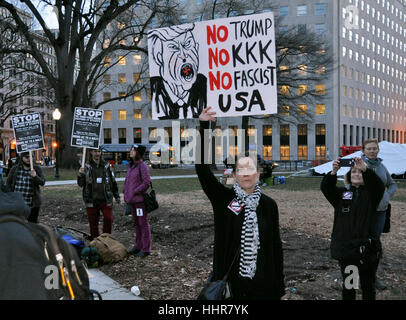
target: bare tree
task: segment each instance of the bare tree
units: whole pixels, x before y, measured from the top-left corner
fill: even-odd
[[[126,1],[110,0],[93,0],[55,1],[45,0],[37,1],[21,0],[24,10],[28,11],[37,22],[42,33],[54,50],[56,59],[56,70],[51,69],[38,49],[35,37],[32,33],[29,26],[21,16],[19,8],[10,1],[0,0],[0,7],[8,10],[16,33],[24,39],[24,47],[0,49],[0,54],[18,54],[31,55],[37,63],[39,72],[46,78],[55,92],[55,98],[62,115],[58,129],[58,135],[60,139],[61,166],[66,167],[72,166],[75,162],[75,150],[70,147],[70,140],[73,112],[74,108],[78,106],[89,107],[100,107],[103,103],[95,104],[93,98],[98,91],[108,68],[116,63],[119,56],[123,57],[133,52],[147,54],[145,37],[147,28],[154,22],[158,28],[159,23],[173,7],[168,0],[130,0]],[[58,18],[59,29],[56,33],[48,27],[39,8],[52,7]],[[143,89],[142,85],[128,86],[125,96],[131,96],[138,90]],[[110,101],[118,98],[114,97]]]

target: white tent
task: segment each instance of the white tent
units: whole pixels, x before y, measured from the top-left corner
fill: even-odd
[[[388,170],[390,174],[400,175],[406,173],[406,144],[398,144],[392,143],[385,141],[380,141],[379,144],[380,151],[378,157],[382,159],[384,164]],[[332,165],[333,161],[328,162],[313,168],[316,173],[322,174],[326,174],[332,170]],[[358,151],[343,157],[344,158],[348,158],[359,157],[362,155],[362,151]],[[349,168],[347,167],[339,168],[338,175],[344,175],[348,172]]]

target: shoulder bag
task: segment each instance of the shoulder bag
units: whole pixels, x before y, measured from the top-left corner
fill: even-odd
[[[149,213],[157,209],[159,206],[158,202],[156,198],[156,194],[154,188],[153,190],[152,182],[150,182],[151,191],[148,193],[143,193],[143,198],[147,213]],[[139,166],[139,171],[140,177],[142,180],[141,170]]]
[[[197,299],[200,300],[224,300],[232,298],[231,290],[227,281],[228,276],[235,261],[240,251],[240,247],[239,247],[229,268],[227,272],[224,277],[220,280],[212,281],[213,273],[211,273],[207,282],[205,286],[200,293]]]

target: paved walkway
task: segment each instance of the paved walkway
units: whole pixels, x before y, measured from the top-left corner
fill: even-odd
[[[197,178],[197,177],[196,173],[192,175],[182,175],[162,176],[151,176],[151,180],[167,179],[171,179],[190,178]],[[70,185],[77,184],[77,180],[66,180],[62,181],[47,181],[44,186],[51,186],[66,185]],[[124,179],[126,178],[116,178],[117,182],[126,180]],[[223,174],[215,174],[215,176],[220,176]]]
[[[90,289],[98,291],[101,295],[103,300],[145,300],[138,296],[135,295],[128,290],[124,288],[118,283],[109,277],[99,270],[93,268],[88,270],[89,276]]]

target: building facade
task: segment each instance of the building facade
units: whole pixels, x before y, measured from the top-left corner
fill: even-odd
[[[16,157],[14,134],[10,115],[15,114],[37,112],[41,113],[45,149],[33,153],[36,161],[40,161],[46,156],[53,158],[55,157],[55,148],[53,144],[55,141],[55,122],[52,117],[52,113],[55,107],[53,103],[54,99],[52,90],[49,90],[46,79],[38,74],[38,65],[31,55],[27,54],[24,58],[16,55],[9,55],[3,58],[3,62],[0,68],[0,104],[1,108],[0,121],[0,158],[5,164],[8,159]],[[44,37],[38,32],[31,30],[36,40],[37,47],[41,52],[44,58],[51,67],[55,68],[56,62],[55,55],[52,48]],[[9,12],[5,8],[0,8],[0,18],[6,21],[9,16]],[[31,25],[31,18],[28,13],[21,11],[21,17],[25,20],[27,25]],[[14,34],[15,38],[14,46],[24,45],[22,38]],[[8,99],[14,96],[15,98]]]
[[[404,3],[396,0],[338,0],[334,1],[318,0],[280,0],[278,1],[264,1],[261,8],[255,8],[255,13],[273,10],[276,17],[276,29],[286,29],[297,28],[298,36],[303,29],[309,30],[324,38],[327,46],[332,48],[334,63],[328,77],[324,81],[312,83],[313,88],[304,85],[298,89],[315,90],[317,96],[311,104],[298,102],[296,107],[303,108],[313,116],[311,121],[296,120],[280,107],[281,121],[277,121],[271,117],[267,119],[249,119],[249,134],[253,134],[253,129],[257,130],[257,150],[265,159],[282,160],[328,160],[338,156],[340,145],[360,145],[364,139],[373,138],[406,144],[406,35]],[[157,143],[159,127],[164,130],[167,143],[172,144],[172,120],[151,120],[150,94],[146,88],[130,98],[124,99],[103,105],[105,116],[103,124],[103,132],[102,143]],[[142,81],[148,81],[148,72],[141,73],[146,68],[147,56],[140,54],[127,55],[111,57],[109,63],[117,59],[118,63],[104,76],[105,88],[94,98],[98,101],[124,95],[126,86]],[[180,2],[187,10],[180,18],[183,23],[206,19],[204,8],[205,1],[189,0]],[[219,118],[216,125],[224,132],[228,129],[227,135],[235,135],[241,126],[241,118]],[[180,137],[183,145],[188,138],[190,128],[195,128],[199,125],[197,120],[180,120]],[[254,12],[251,7],[233,14],[248,14]],[[238,150],[224,150],[223,154]],[[283,95],[285,88],[279,87]],[[276,66],[281,69],[286,66]]]

